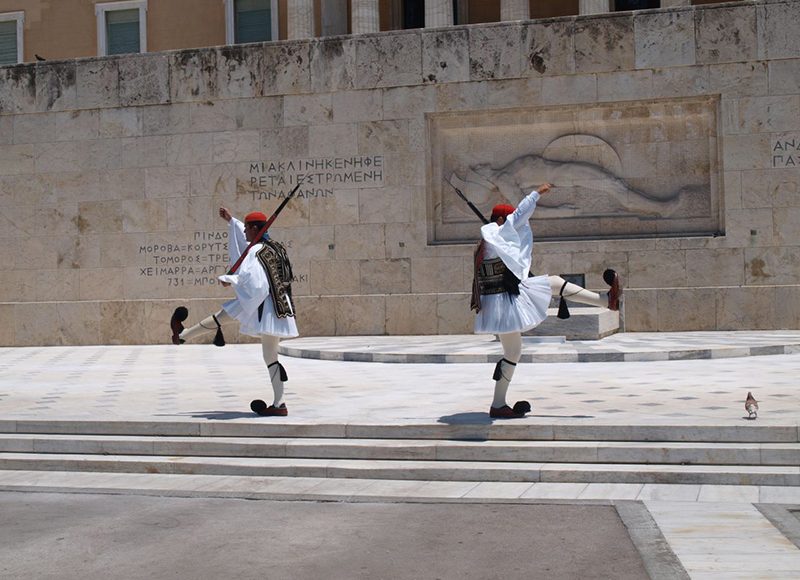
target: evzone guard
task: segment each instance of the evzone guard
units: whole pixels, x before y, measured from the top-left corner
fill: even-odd
[[[511,408],[506,401],[507,390],[522,352],[522,333],[539,325],[547,316],[547,310],[552,296],[557,293],[562,297],[559,317],[567,317],[565,298],[584,304],[618,310],[622,289],[619,276],[614,270],[608,269],[603,274],[604,281],[610,285],[610,290],[602,295],[589,291],[558,276],[529,276],[533,239],[530,220],[540,196],[551,190],[551,184],[544,183],[525,197],[516,208],[503,204],[493,207],[490,221],[483,218],[478,209],[457,190],[460,195],[486,224],[481,229],[481,240],[475,252],[475,268],[471,308],[476,311],[474,333],[498,335],[503,349],[503,357],[496,365],[493,376],[495,382],[494,395],[488,415],[493,418],[522,418],[531,408],[527,401],[519,401]]]
[[[284,400],[284,384],[289,378],[278,358],[279,339],[299,336],[295,320],[295,312],[291,294],[292,270],[284,246],[271,239],[267,231],[272,222],[294,193],[294,190],[284,201],[271,218],[260,212],[249,213],[242,222],[232,216],[224,206],[219,209],[219,215],[229,223],[229,255],[233,265],[227,273],[218,277],[223,286],[233,286],[237,298],[224,303],[221,309],[190,328],[184,329],[183,323],[189,315],[185,307],[177,307],[171,318],[172,342],[178,344],[216,330],[214,344],[224,346],[221,326],[238,320],[240,333],[261,338],[263,359],[267,367],[273,391],[273,402],[269,406],[261,399],[251,401],[251,408],[255,413],[265,416],[288,416],[288,410]]]

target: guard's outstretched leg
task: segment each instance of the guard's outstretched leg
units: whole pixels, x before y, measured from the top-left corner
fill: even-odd
[[[171,326],[173,334],[173,344],[179,344],[212,331],[216,331],[216,335],[213,343],[218,346],[224,346],[225,342],[221,330],[221,326],[233,320],[222,308],[219,312],[207,317],[197,324],[185,330],[182,323],[188,315],[188,310],[184,307],[178,307],[173,314],[171,321]]]

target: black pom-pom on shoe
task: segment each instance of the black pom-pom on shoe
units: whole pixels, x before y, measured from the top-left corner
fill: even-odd
[[[522,400],[524,401],[519,401],[514,404],[513,409],[514,412],[521,415],[525,415],[531,411],[531,406],[529,402]]]
[[[178,345],[186,342],[180,338],[180,334],[184,329],[183,323],[188,317],[188,308],[181,306],[175,309],[171,317],[170,324],[172,335],[172,343]]]
[[[266,402],[262,400],[257,399],[250,402],[250,406],[251,410],[255,413],[259,415],[263,415],[267,408]]]

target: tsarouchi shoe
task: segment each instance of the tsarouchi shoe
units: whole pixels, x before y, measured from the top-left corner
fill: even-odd
[[[606,269],[603,274],[603,279],[610,287],[608,294],[608,309],[614,311],[618,311],[620,301],[623,291],[621,280],[619,275],[612,269]]]
[[[251,410],[261,416],[288,416],[288,410],[285,404],[281,404],[278,408],[271,404],[268,408],[262,400],[256,400],[251,403]]]
[[[505,406],[499,408],[491,407],[489,412],[490,418],[499,418],[504,419],[523,418],[525,413],[521,413],[515,412],[512,408],[507,405],[503,405]]]
[[[183,321],[185,321],[188,316],[188,308],[181,306],[176,308],[171,317],[170,324],[172,335],[172,343],[178,345],[186,342],[180,338],[180,333],[184,330]]]

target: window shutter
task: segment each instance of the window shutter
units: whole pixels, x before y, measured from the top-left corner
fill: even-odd
[[[236,26],[235,37],[235,43],[247,43],[268,41],[271,40],[271,4],[270,0],[237,0],[235,8],[235,24]]]
[[[17,24],[16,20],[0,22],[0,66],[4,65],[17,64]]]
[[[107,54],[110,55],[132,53],[140,53],[140,42],[139,9],[132,9],[130,10],[123,10],[107,11],[106,16]]]

